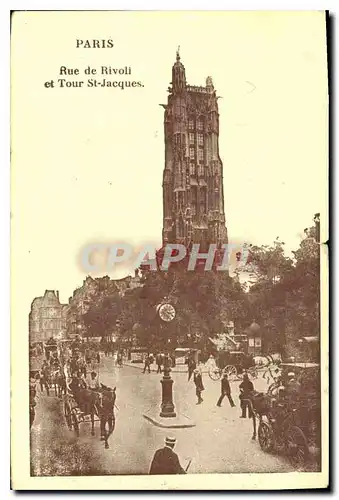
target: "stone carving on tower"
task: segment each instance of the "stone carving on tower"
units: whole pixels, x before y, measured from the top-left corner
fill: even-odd
[[[186,83],[185,68],[181,61],[178,47],[175,63],[172,68],[172,79],[168,92],[168,103],[160,105],[165,109],[164,125],[165,139],[165,166],[163,176],[163,246],[167,243],[180,243],[189,248],[192,243],[199,243],[201,252],[208,250],[208,245],[214,243],[219,248],[228,241],[224,209],[223,184],[223,165],[219,155],[219,123],[218,100],[211,76],[207,77],[205,86],[193,86]]]

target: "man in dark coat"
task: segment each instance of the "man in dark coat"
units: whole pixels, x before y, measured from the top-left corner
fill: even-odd
[[[227,375],[224,371],[221,381],[221,394],[217,404],[218,407],[221,407],[221,403],[226,395],[228,399],[231,406],[231,407],[235,407],[235,405],[231,395],[231,390]]]
[[[246,410],[248,407],[248,417],[252,419],[252,413],[249,404],[247,400],[248,399],[250,394],[254,389],[253,383],[250,381],[247,373],[245,373],[243,378],[243,382],[239,385],[240,392],[240,396],[239,396],[241,403],[240,405],[242,410],[242,414],[239,418],[246,418]]]
[[[204,391],[204,387],[202,379],[202,374],[200,370],[199,369],[195,369],[194,372],[194,381],[196,388],[196,394],[198,399],[197,404],[201,404],[203,402],[203,398],[201,396],[202,391]]]
[[[161,373],[162,372],[161,365],[162,367],[162,362],[161,353],[158,353],[156,356],[157,372],[157,373]]]
[[[151,373],[150,365],[151,363],[150,356],[148,354],[145,356],[144,363],[144,368],[142,373],[145,373],[147,369],[149,374],[150,373]]]
[[[196,368],[196,363],[193,357],[191,355],[188,360],[188,382],[191,378],[193,373]]]
[[[159,475],[174,474],[186,474],[185,470],[181,467],[178,456],[173,450],[176,442],[176,438],[172,437],[166,437],[164,447],[156,451],[151,464],[149,474]]]

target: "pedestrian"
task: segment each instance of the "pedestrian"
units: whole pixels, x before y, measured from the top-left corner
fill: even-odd
[[[165,369],[165,365],[167,369],[172,367],[172,361],[170,356],[169,353],[165,353],[167,354],[164,356],[163,364]]]
[[[196,368],[196,363],[192,356],[190,356],[188,360],[188,380],[189,382],[191,378],[193,373]]]
[[[122,352],[120,351],[118,351],[117,356],[117,365],[120,367],[122,367]]]
[[[77,376],[78,384],[79,388],[83,389],[87,389],[87,386],[86,377],[80,369],[77,374]]]
[[[289,372],[287,376],[288,379],[286,385],[284,389],[284,396],[289,397],[296,399],[300,396],[301,390],[301,384],[296,380],[294,372]]]
[[[217,406],[220,407],[223,400],[226,395],[228,399],[231,407],[235,407],[235,405],[231,395],[231,391],[230,384],[229,382],[227,373],[224,372],[221,381],[221,394],[217,403]]]
[[[186,474],[185,470],[181,467],[179,459],[177,454],[173,450],[176,443],[176,438],[172,437],[166,437],[165,442],[165,446],[157,450],[154,455],[150,468],[149,474],[157,475],[176,474]]]
[[[99,380],[96,372],[94,371],[92,371],[89,378],[86,383],[87,384],[87,388],[93,390],[98,390],[100,387]]]
[[[251,409],[249,400],[250,394],[254,389],[253,383],[249,380],[248,374],[245,372],[244,374],[243,381],[239,386],[240,391],[240,395],[239,398],[241,402],[240,404],[242,411],[240,418],[246,418],[246,411],[248,408],[248,418],[252,418],[252,411]]]
[[[50,367],[47,360],[44,360],[40,373],[40,380],[39,378],[41,392],[43,392],[44,388],[45,388],[48,396],[49,396],[49,387],[51,374],[50,371]]]
[[[177,366],[176,365],[176,360],[175,353],[174,351],[171,355],[172,368],[173,367]]]
[[[145,356],[144,363],[144,368],[142,373],[145,373],[147,369],[149,374],[150,372],[151,374],[150,366],[151,362],[150,364],[150,356],[148,354]]]
[[[161,358],[161,354],[159,352],[156,356],[157,372],[157,373],[161,373],[162,372],[161,367],[162,362]]]
[[[193,378],[196,388],[196,395],[198,399],[197,403],[195,404],[200,404],[203,402],[203,398],[201,396],[202,390],[203,392],[205,388],[204,387],[202,379],[202,374],[200,370],[199,369],[195,369],[193,373]]]

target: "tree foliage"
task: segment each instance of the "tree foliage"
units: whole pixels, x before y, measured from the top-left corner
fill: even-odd
[[[121,294],[115,282],[107,277],[99,279],[95,292],[91,299],[89,308],[83,319],[88,335],[99,336],[111,335],[114,330],[117,318],[121,323],[120,336],[127,338],[135,337],[140,344],[152,346],[164,344],[170,339],[174,345],[196,342],[202,342],[215,333],[222,331],[226,322],[233,320],[237,333],[243,333],[254,319],[260,326],[263,334],[263,347],[266,352],[278,350],[285,354],[290,354],[301,336],[313,336],[319,334],[320,290],[319,233],[319,214],[316,214],[313,227],[305,229],[305,237],[291,257],[286,256],[284,242],[277,237],[271,245],[247,245],[248,256],[246,264],[238,267],[233,278],[224,272],[202,271],[198,272],[188,271],[178,266],[167,272],[157,272],[143,270],[141,279],[143,287],[126,290],[126,294]],[[155,307],[164,302],[170,302],[176,307],[176,316],[174,321],[167,323],[160,321]],[[249,279],[245,284],[241,278],[245,271]]]

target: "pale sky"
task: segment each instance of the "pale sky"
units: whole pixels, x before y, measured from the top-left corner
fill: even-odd
[[[88,242],[161,243],[162,217],[162,176],[164,165],[163,110],[158,104],[167,102],[167,90],[178,44],[189,84],[204,85],[207,76],[211,75],[219,96],[220,128],[220,153],[224,168],[225,211],[230,242],[247,241],[257,244],[270,243],[278,236],[292,249],[297,248],[304,228],[311,224],[314,213],[326,211],[327,191],[327,83],[325,17],[321,12],[171,12],[111,12],[32,12],[15,14],[13,23],[12,58],[12,287],[18,327],[27,330],[30,302],[47,289],[59,290],[61,302],[66,302],[76,287],[81,285],[87,273],[81,271],[78,264],[79,251]],[[89,65],[98,69],[103,65],[115,68],[131,66],[133,75],[105,78],[142,80],[144,87],[123,90],[110,88],[44,88],[44,81],[58,78],[58,72],[61,65],[80,69],[81,75],[73,78],[88,81],[82,71]],[[75,49],[77,39],[114,39],[114,49]]]

